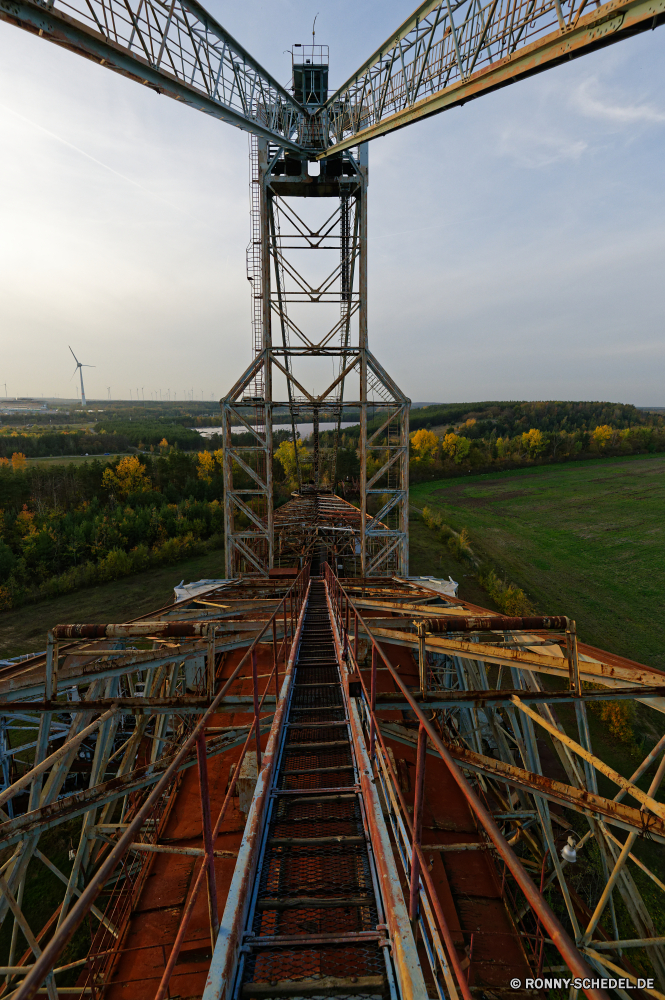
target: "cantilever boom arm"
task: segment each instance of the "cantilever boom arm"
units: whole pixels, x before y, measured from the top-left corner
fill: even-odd
[[[665,0],[612,0],[596,8],[591,0],[426,0],[327,102],[323,114],[327,116],[332,145],[321,158],[395,130],[417,120],[460,105],[472,99],[583,54],[662,24],[665,20]]]
[[[298,133],[305,112],[286,90],[255,61],[196,0],[51,0],[42,4],[31,0],[0,0],[0,19],[25,29],[207,114],[268,138],[291,150],[299,150]]]

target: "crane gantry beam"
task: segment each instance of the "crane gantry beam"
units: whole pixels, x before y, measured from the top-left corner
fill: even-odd
[[[209,115],[276,142],[283,147],[297,152],[301,147],[297,135],[306,112],[282,86],[195,0],[57,0],[43,4],[28,0],[0,0],[0,19],[25,29]]]
[[[442,0],[426,0],[415,11],[327,102],[321,114],[327,115],[331,146],[319,159],[451,108],[566,61],[662,24],[665,20],[665,0],[612,0],[589,11],[590,0]]]

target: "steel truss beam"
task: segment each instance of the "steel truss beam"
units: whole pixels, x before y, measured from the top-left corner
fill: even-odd
[[[306,112],[280,84],[195,0],[55,0],[47,4],[24,0],[0,0],[0,18],[40,36],[193,108],[248,131],[278,141],[286,148],[297,151],[301,148],[297,135]]]
[[[454,107],[559,64],[662,24],[665,20],[665,0],[612,0],[590,11],[585,0],[426,0],[329,100],[320,114],[330,129],[331,145],[319,158],[339,153],[360,141],[366,141]]]

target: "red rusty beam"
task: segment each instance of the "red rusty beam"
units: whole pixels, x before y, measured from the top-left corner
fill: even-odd
[[[198,764],[202,819],[202,836],[205,855],[203,867],[206,871],[206,877],[208,892],[209,916],[212,948],[215,942],[219,928],[215,866],[211,820],[210,795],[206,751],[205,730],[202,730],[196,740]],[[260,741],[260,734],[258,730],[257,719],[255,719],[255,726],[257,730],[257,737]]]
[[[644,830],[644,813],[639,809],[625,805],[619,801],[627,792],[623,789],[613,800],[605,797],[505,762],[450,743],[447,747],[452,757],[465,768],[487,775],[499,781],[541,796],[583,814],[590,812],[601,817],[606,821],[630,832],[634,830],[640,831]],[[649,835],[665,844],[665,823],[655,814],[649,817]],[[413,747],[414,740],[391,728],[391,723],[380,723],[380,730],[391,739]],[[429,754],[437,755],[435,750],[428,750]],[[634,774],[631,781],[637,780]]]
[[[427,734],[421,723],[418,733],[416,760],[416,771],[414,795],[413,818],[412,849],[409,913],[412,922],[418,918],[419,902],[420,862],[418,852],[421,847],[422,833],[422,818],[424,794],[427,741]]]
[[[427,630],[432,632],[493,631],[527,631],[544,630],[565,631],[568,625],[568,619],[564,616],[545,616],[523,617],[491,616],[450,616],[427,619],[421,619]]]
[[[114,624],[82,624],[58,625],[53,629],[54,639],[83,639],[122,638],[152,636],[179,637],[204,637],[211,622],[207,620],[198,622],[155,621]]]

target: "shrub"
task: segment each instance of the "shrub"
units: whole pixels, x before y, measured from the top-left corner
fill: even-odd
[[[503,614],[518,617],[527,616],[534,613],[533,607],[523,590],[516,585],[500,579],[493,568],[478,576],[479,581]]]
[[[470,540],[467,529],[463,528],[459,534],[454,533],[452,529],[448,528],[449,535],[448,542],[448,547],[452,555],[459,560],[475,561],[474,555],[470,545]],[[447,526],[441,525],[442,528]]]
[[[131,555],[123,550],[114,548],[98,563],[97,574],[100,581],[104,582],[121,578],[130,574],[133,568]]]
[[[637,749],[637,747],[633,725],[636,713],[636,703],[628,700],[621,701],[593,701],[588,703],[588,709],[600,718],[606,727],[609,734],[631,748]],[[584,683],[584,688],[600,689],[599,685]]]
[[[0,540],[0,580],[6,580],[9,576],[15,564],[15,556],[11,549],[4,541]]]

